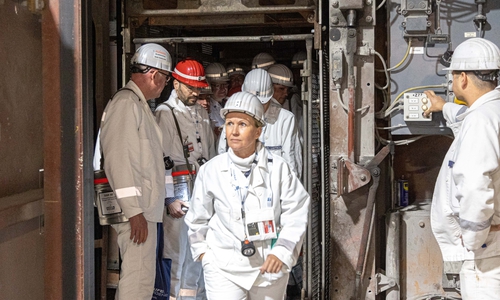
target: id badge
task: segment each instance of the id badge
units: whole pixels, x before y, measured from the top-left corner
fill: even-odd
[[[274,220],[274,212],[272,208],[264,208],[245,212],[245,230],[249,241],[257,241],[268,240],[277,238],[276,224]]]

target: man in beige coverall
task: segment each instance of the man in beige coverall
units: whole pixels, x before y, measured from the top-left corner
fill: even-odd
[[[150,300],[153,293],[155,278],[157,231],[157,223],[162,221],[165,193],[165,172],[162,147],[162,134],[148,105],[147,100],[157,98],[169,80],[172,69],[172,58],[165,48],[156,44],[146,44],[137,49],[131,61],[131,79],[124,88],[117,92],[104,111],[101,122],[101,144],[104,160],[104,169],[121,208],[129,221],[112,225],[118,234],[118,243],[122,260],[120,278],[116,295],[116,299]]]

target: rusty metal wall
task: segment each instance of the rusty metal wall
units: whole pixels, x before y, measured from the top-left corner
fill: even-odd
[[[93,195],[93,178],[91,161],[93,140],[93,117],[92,100],[93,60],[91,38],[92,34],[90,6],[84,1],[70,1],[54,0],[45,2],[46,7],[42,10],[43,92],[43,107],[44,121],[43,125],[45,180],[44,189],[45,233],[45,251],[44,298],[49,299],[92,299],[94,295],[94,276]]]
[[[0,1],[0,58],[0,67],[3,73],[0,77],[0,186],[0,198],[40,187],[40,179],[39,170],[43,168],[42,104],[42,66],[41,62],[42,52],[40,15],[33,13],[25,6],[16,1]]]
[[[366,213],[374,206],[368,207],[369,186],[373,183],[366,179],[370,176],[368,171],[364,181],[365,186],[361,185],[351,191],[338,183],[339,175],[346,183],[354,184],[355,175],[344,177],[347,170],[336,162],[340,159],[347,161],[350,166],[359,170],[375,156],[374,115],[375,110],[374,83],[375,60],[372,51],[375,47],[375,1],[344,1],[329,1],[329,37],[330,137],[330,178],[331,212],[330,233],[332,240],[332,262],[331,266],[332,286],[332,299],[375,299],[374,275],[375,271],[375,240],[374,233],[377,229],[372,229],[372,238],[365,241],[368,247],[362,247],[363,232],[373,227],[366,217],[371,217],[371,213]],[[363,270],[359,270],[360,254],[363,250],[368,253],[361,258],[365,259]]]
[[[5,0],[0,2],[0,66],[2,72],[0,79],[0,266],[0,299],[43,299],[44,242],[41,201],[44,192],[40,189],[43,183],[40,178],[39,169],[43,168],[42,100],[42,50],[40,15],[31,11],[19,1]]]

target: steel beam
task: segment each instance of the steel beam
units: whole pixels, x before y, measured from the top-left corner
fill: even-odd
[[[84,64],[92,61],[91,52],[86,48],[88,39],[87,34],[91,34],[88,17],[90,13],[85,1],[72,1],[53,0],[44,2],[46,6],[42,13],[42,62],[43,70],[44,160],[45,177],[44,186],[45,237],[45,269],[44,280],[45,288],[44,299],[90,299],[94,298],[93,253],[93,213],[92,202],[88,197],[92,195],[93,183],[89,175],[90,168],[84,168],[84,164],[89,164],[88,140],[84,141],[84,129],[87,129],[89,116],[92,121],[92,115],[89,111],[89,90],[93,67]]]

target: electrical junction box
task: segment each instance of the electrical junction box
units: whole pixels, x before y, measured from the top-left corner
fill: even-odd
[[[432,121],[432,113],[428,117],[424,117],[423,112],[427,110],[430,105],[430,101],[424,93],[403,93],[404,107],[404,121]]]

